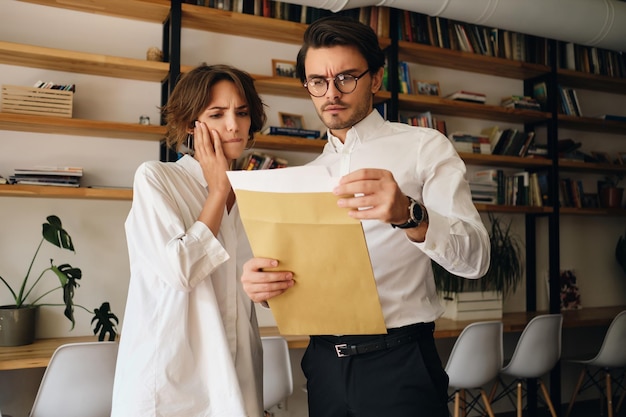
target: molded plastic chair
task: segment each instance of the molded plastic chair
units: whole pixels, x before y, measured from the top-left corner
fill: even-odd
[[[465,327],[457,339],[447,362],[445,370],[449,377],[449,387],[454,391],[449,397],[448,402],[454,401],[454,417],[459,416],[460,409],[464,409],[464,416],[473,408],[477,408],[487,412],[490,417],[494,417],[489,400],[482,386],[496,378],[503,362],[503,324],[499,321],[474,322]],[[484,408],[480,407],[478,395],[473,395],[472,390],[478,390],[482,399]],[[470,401],[465,400],[466,395],[471,397]]]
[[[546,387],[540,378],[546,374],[556,365],[560,358],[561,352],[562,325],[563,319],[562,314],[547,314],[534,317],[525,327],[518,341],[511,359],[499,372],[498,381],[493,387],[489,398],[495,402],[503,398],[509,398],[516,390],[516,402],[517,416],[522,417],[523,399],[526,393],[523,384],[528,379],[537,379],[546,404],[552,416],[557,417],[555,410]],[[499,384],[503,386],[502,392],[494,398]],[[504,377],[513,377],[512,383],[505,384]]]
[[[263,347],[263,403],[266,410],[280,402],[291,395],[293,390],[293,384],[292,371],[289,353],[288,345],[285,339],[279,336],[268,336],[261,338]]]
[[[43,376],[32,408],[29,417],[110,417],[114,376],[118,349],[118,342],[86,342],[65,344],[57,348],[53,354]]]
[[[611,323],[606,333],[599,351],[595,357],[585,360],[568,360],[568,362],[582,364],[583,366],[578,382],[575,388],[566,413],[566,417],[569,416],[575,402],[578,393],[583,391],[593,386],[597,388],[600,393],[601,402],[604,396],[607,401],[608,416],[613,417],[613,406],[612,401],[613,395],[612,382],[614,382],[617,386],[615,391],[622,390],[622,394],[614,412],[618,412],[622,404],[626,390],[624,384],[624,374],[626,371],[626,310],[618,313]],[[611,371],[616,371],[620,373],[620,377],[616,378],[612,376]],[[601,382],[604,375],[604,388]]]

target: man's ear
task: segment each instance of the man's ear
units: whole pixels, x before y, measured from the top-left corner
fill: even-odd
[[[376,93],[381,89],[384,71],[384,67],[381,67],[376,73],[372,75],[372,85],[371,89],[373,95]]]

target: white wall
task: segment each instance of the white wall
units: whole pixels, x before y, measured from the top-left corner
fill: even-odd
[[[129,269],[123,225],[131,202],[59,199],[1,197],[0,205],[0,275],[15,283],[24,275],[40,238],[41,224],[49,214],[57,214],[74,240],[76,254],[44,246],[34,270],[41,271],[49,258],[81,267],[84,277],[74,300],[91,308],[96,307],[105,299],[111,302],[112,310],[122,319],[125,306]],[[8,0],[0,0],[0,40],[143,59],[149,47],[161,45],[161,26],[137,21],[63,10]],[[0,131],[0,175],[9,176],[15,167],[37,165],[76,165],[85,167],[85,185],[131,186],[134,170],[144,160],[158,159],[158,146],[156,142]],[[561,225],[562,266],[577,270],[584,307],[626,304],[626,281],[611,256],[618,236],[625,230],[623,218],[597,218],[572,216],[563,218]],[[0,65],[0,84],[30,85],[39,80],[78,84],[74,105],[74,117],[135,123],[143,113],[156,123],[158,118],[160,84],[4,65]],[[294,60],[298,46],[183,29],[182,64],[193,65],[203,62],[232,64],[255,74],[271,74],[271,58]],[[457,89],[478,90],[487,94],[489,104],[496,104],[500,97],[509,94],[521,94],[522,84],[518,81],[412,65],[415,78],[439,81],[443,96]],[[42,370],[0,371],[0,407],[3,412],[17,417],[26,415],[36,391]],[[77,310],[77,326],[72,332],[60,308],[45,308],[37,332],[38,337],[91,335],[89,314]],[[290,99],[266,95],[263,100],[268,104],[269,124],[278,125],[278,112],[302,113],[307,128],[323,129],[308,99]],[[287,409],[275,410],[276,416],[306,416],[306,397],[300,388],[304,381],[299,365],[303,350],[293,350],[292,357],[296,384],[294,396],[287,401]],[[624,98],[608,94],[590,102],[597,107],[606,102],[607,109],[595,109],[581,96],[584,112],[610,112],[616,108],[624,109]],[[445,117],[449,131],[466,130],[477,132],[488,124],[508,125],[503,123]],[[624,150],[620,136],[571,132],[574,139],[601,140],[612,150]],[[548,270],[546,226],[540,221],[538,270]],[[308,153],[267,151],[287,158],[292,165],[304,164],[315,156]],[[525,307],[523,287],[505,303],[505,311],[522,311]],[[538,309],[547,309],[546,287],[538,283]],[[454,340],[437,340],[444,362]],[[261,325],[272,325],[274,321],[269,311],[259,311]],[[523,215],[513,215],[515,229],[523,238]],[[0,291],[0,304],[11,303],[7,291]]]

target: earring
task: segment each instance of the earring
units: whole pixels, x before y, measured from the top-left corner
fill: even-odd
[[[193,144],[193,136],[192,132],[187,134],[186,143],[181,144],[181,152],[184,154],[188,154],[192,156],[194,155]]]

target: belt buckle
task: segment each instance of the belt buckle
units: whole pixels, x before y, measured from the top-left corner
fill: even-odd
[[[341,350],[343,348],[347,348],[347,344],[343,343],[345,344],[340,344],[334,345],[336,353],[339,358],[349,356],[349,355],[342,353]]]

